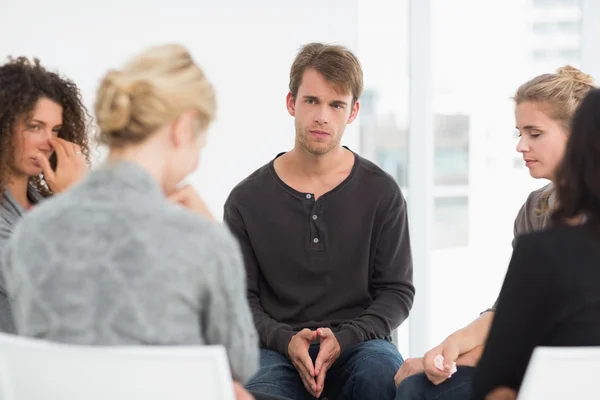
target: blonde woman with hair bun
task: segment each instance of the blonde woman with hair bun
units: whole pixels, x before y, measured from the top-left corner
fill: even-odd
[[[549,184],[531,193],[515,218],[513,248],[520,235],[545,229],[550,225],[552,211],[555,204],[554,184],[555,174],[564,155],[572,121],[578,106],[595,87],[594,78],[571,66],[564,66],[551,73],[540,75],[522,84],[514,94],[516,127],[520,137],[516,150],[521,154],[532,178],[550,180]],[[405,400],[434,398],[440,400],[471,398],[473,377],[495,314],[496,303],[469,325],[453,333],[421,358],[407,359],[394,378],[398,387],[397,399]]]
[[[214,223],[202,200],[191,187],[180,187],[180,182],[197,168],[200,154],[206,142],[207,131],[216,114],[215,91],[202,70],[183,46],[164,45],[141,52],[122,68],[108,72],[100,83],[95,106],[100,141],[109,147],[109,155],[105,164],[93,172],[77,187],[44,203],[29,213],[16,230],[8,247],[5,273],[19,334],[61,342],[90,345],[188,345],[223,344],[227,350],[234,381],[244,384],[258,369],[258,340],[246,299],[244,267],[238,244],[224,225]],[[250,396],[236,384],[239,398]]]

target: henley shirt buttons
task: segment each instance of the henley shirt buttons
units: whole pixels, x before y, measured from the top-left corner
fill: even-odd
[[[318,218],[317,215],[313,215],[312,218],[314,220],[316,220]]]
[[[313,241],[316,245],[319,241],[319,239],[318,238],[314,238]]]
[[[310,194],[306,194],[306,198],[309,199],[311,199],[312,195]]]

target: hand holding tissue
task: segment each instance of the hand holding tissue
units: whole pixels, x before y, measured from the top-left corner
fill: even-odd
[[[443,355],[439,354],[434,358],[434,363],[435,367],[439,369],[441,371],[447,371],[446,367],[444,365],[444,359]],[[457,371],[456,362],[452,362],[452,366],[448,372],[448,378],[449,378]]]

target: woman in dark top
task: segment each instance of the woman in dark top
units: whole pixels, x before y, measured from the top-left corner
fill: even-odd
[[[563,161],[557,172],[556,185],[557,204],[552,217],[555,225],[547,231],[528,234],[520,237],[515,248],[500,295],[496,313],[484,351],[475,375],[474,384],[475,399],[482,399],[495,388],[502,386],[518,391],[534,348],[540,346],[596,346],[600,344],[600,233],[600,90],[593,90],[582,102],[574,117],[571,134]]]

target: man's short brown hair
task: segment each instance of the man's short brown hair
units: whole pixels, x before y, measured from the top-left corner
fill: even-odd
[[[320,43],[310,43],[305,45],[301,48],[292,65],[290,72],[289,90],[295,100],[302,81],[303,74],[308,68],[312,68],[324,76],[325,79],[341,89],[353,95],[353,103],[357,101],[362,93],[363,87],[363,74],[361,66],[357,58],[350,50],[343,46],[339,45],[332,45]]]

